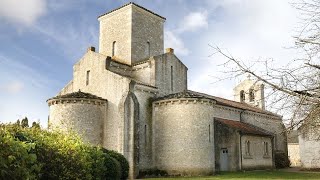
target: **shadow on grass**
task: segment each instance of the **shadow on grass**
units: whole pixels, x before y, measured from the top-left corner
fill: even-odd
[[[242,180],[251,179],[249,180],[256,179],[260,180],[269,179],[275,179],[279,180],[288,179],[302,180],[309,179],[320,179],[320,173],[316,173],[298,172],[288,172],[273,170],[275,171],[257,171],[237,172],[220,172],[213,176],[201,177],[178,177],[158,178],[153,178],[151,179],[157,180],[166,179],[164,180],[179,179],[184,179],[193,180],[191,179],[200,180],[219,180],[228,179],[233,180],[231,179],[238,180]]]

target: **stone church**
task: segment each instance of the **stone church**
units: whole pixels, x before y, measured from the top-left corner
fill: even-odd
[[[130,3],[97,17],[100,23],[99,49],[97,53],[94,47],[90,47],[80,60],[73,67],[73,78],[57,95],[47,101],[50,108],[49,123],[49,129],[58,128],[67,131],[73,130],[79,133],[87,142],[120,152],[126,157],[130,165],[130,177],[134,178],[141,172],[152,169],[164,170],[173,175],[206,175],[213,174],[217,171],[231,171],[255,169],[269,169],[274,167],[274,159],[275,153],[287,153],[287,149],[285,129],[280,116],[265,110],[264,91],[264,85],[249,78],[245,80],[234,88],[234,101],[188,90],[187,81],[187,68],[175,54],[173,49],[169,48],[164,51],[164,26],[165,18],[134,3]]]

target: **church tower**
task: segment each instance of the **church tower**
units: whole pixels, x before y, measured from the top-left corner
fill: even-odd
[[[107,56],[111,56],[113,60],[129,65],[132,65],[141,61],[148,59],[149,57],[159,55],[164,53],[163,27],[165,20],[165,18],[150,11],[132,2],[131,2],[119,8],[105,14],[101,15],[98,19],[100,23],[99,52],[100,53]]]
[[[264,89],[264,84],[258,81],[259,80],[254,80],[250,78],[250,75],[248,75],[247,79],[246,79],[238,84],[233,90],[234,92],[234,100],[240,102],[246,103],[252,106],[260,108],[260,109],[265,110],[265,106]]]

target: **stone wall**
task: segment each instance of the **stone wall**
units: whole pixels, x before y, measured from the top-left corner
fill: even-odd
[[[112,56],[113,46],[114,41],[115,43],[114,58],[118,61],[126,64],[131,65],[140,61],[148,59],[149,57],[158,55],[162,54],[164,49],[163,44],[163,25],[165,20],[133,4],[130,4],[122,8],[114,11],[99,18],[100,24],[99,53],[109,56]]]
[[[152,165],[152,130],[152,101],[155,96],[156,96],[157,90],[156,88],[148,87],[149,86],[139,85],[137,84],[134,89],[134,93],[136,96],[139,103],[139,118],[137,127],[136,132],[137,130],[137,136],[136,140],[138,145],[137,151],[139,152],[138,155],[139,171],[143,171],[149,169],[151,169]]]
[[[271,137],[254,136],[248,135],[242,135],[241,138],[242,166],[242,170],[260,169],[264,169],[268,168],[272,169],[273,167],[272,143]],[[246,155],[246,141],[250,141],[250,153]],[[268,155],[264,154],[264,142],[268,142]]]
[[[300,150],[301,166],[302,168],[311,169],[319,169],[320,167],[320,140],[318,140],[318,132],[317,134],[313,134],[309,132],[306,132],[299,135],[299,144]],[[316,131],[319,132],[319,131],[320,130]]]
[[[164,38],[163,33],[164,19],[157,16],[136,6],[132,6],[132,42],[131,47],[132,47],[131,51],[132,55],[132,63],[134,63],[147,59],[152,56],[160,55],[164,53]]]
[[[251,112],[247,111],[245,111],[242,115],[242,121],[246,123],[254,125],[274,134],[275,136],[274,140],[275,150],[278,150],[283,152],[287,154],[287,138],[285,126],[283,125],[282,120],[280,117],[274,116],[270,116],[258,113]]]
[[[155,61],[155,86],[158,87],[159,91],[159,96],[175,93],[180,92],[187,90],[187,67],[172,53],[165,53],[165,54],[158,56],[154,57]]]
[[[113,12],[103,16],[98,19],[100,22],[99,50],[99,54],[100,53],[107,56],[112,56],[113,42],[116,42],[115,55],[120,62],[131,65],[131,51],[132,35],[131,31],[132,27],[132,10],[131,5],[127,5],[129,6],[124,7]]]
[[[123,122],[124,116],[119,113],[120,107],[124,106],[124,99],[126,98],[130,88],[130,79],[117,74],[110,71],[106,69],[106,62],[107,57],[98,53],[93,52],[89,51],[74,65],[73,80],[73,91],[78,91],[80,88],[82,92],[88,92],[108,100],[107,115],[104,120],[104,141],[102,144],[104,147],[121,152],[121,149],[123,149],[124,126]],[[89,83],[90,84],[86,85],[86,77],[87,71],[90,71]]]
[[[194,175],[206,175],[213,174],[215,169],[214,144],[214,131],[213,110],[213,102],[209,100],[188,98],[189,99],[175,99],[164,101],[158,101],[153,103],[154,108],[153,115],[153,160],[155,168],[162,170],[166,170],[169,174]]]
[[[58,129],[67,132],[73,131],[80,135],[85,141],[91,143],[95,145],[101,144],[103,139],[103,121],[106,114],[107,103],[106,101],[86,99],[59,99],[55,100],[50,100],[49,103],[50,108],[49,121],[49,129]]]

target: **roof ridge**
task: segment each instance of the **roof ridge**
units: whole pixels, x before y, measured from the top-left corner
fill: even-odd
[[[133,2],[128,2],[130,3],[127,3],[117,8],[107,12],[97,17],[99,18],[105,15],[109,14],[118,10],[127,6],[131,4],[136,6],[150,13],[163,19],[166,20],[166,18],[162,16],[158,15],[160,14],[154,13],[154,12],[139,5]]]

